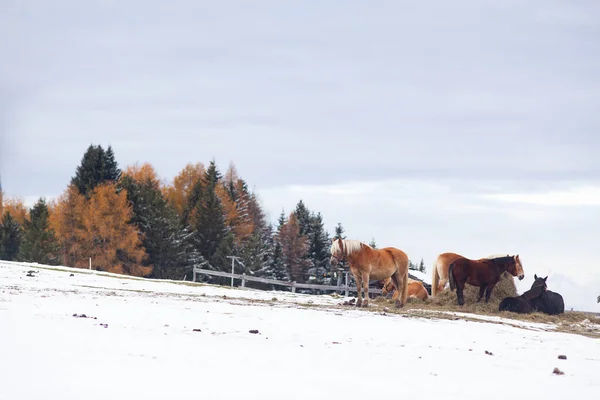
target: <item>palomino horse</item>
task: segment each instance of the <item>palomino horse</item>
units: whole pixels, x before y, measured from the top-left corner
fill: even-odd
[[[427,290],[423,284],[419,281],[408,278],[408,290],[407,297],[412,297],[417,298],[421,300],[425,300],[428,298],[428,294]],[[383,297],[392,291],[394,296],[396,289],[391,278],[386,279],[388,280],[383,281],[382,293]]]
[[[464,303],[463,290],[466,283],[480,288],[479,295],[477,302],[481,301],[485,289],[485,302],[488,303],[491,292],[500,279],[501,275],[506,271],[522,280],[524,276],[523,268],[519,256],[520,255],[512,256],[508,256],[498,258],[479,260],[472,260],[462,257],[456,260],[450,264],[448,273],[451,290],[457,289],[457,303],[462,306]]]
[[[390,277],[394,282],[395,287],[402,289],[396,292],[396,307],[402,307],[407,299],[408,279],[408,268],[409,260],[407,255],[403,251],[393,247],[388,247],[380,249],[375,249],[368,245],[357,240],[344,240],[338,238],[332,242],[330,250],[331,254],[330,263],[332,267],[335,267],[339,261],[345,259],[349,262],[350,268],[356,283],[357,289],[357,297],[356,306],[368,306],[369,296],[369,280],[383,280]],[[361,288],[364,293],[364,300],[361,292]]]

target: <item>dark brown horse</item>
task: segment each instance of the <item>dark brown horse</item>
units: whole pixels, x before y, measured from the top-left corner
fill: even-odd
[[[512,256],[507,255],[506,257],[493,258],[484,260],[473,260],[461,257],[451,263],[449,269],[449,280],[451,290],[457,289],[457,301],[460,306],[464,305],[463,289],[466,283],[480,288],[479,295],[477,302],[480,302],[485,290],[485,302],[488,302],[492,291],[495,286],[504,272],[508,272],[522,280],[524,276],[523,268],[519,256],[520,255]]]
[[[531,301],[534,310],[551,315],[560,314],[564,312],[564,301],[562,296],[558,293],[548,290],[547,289],[546,281],[548,277],[541,278],[534,274],[534,282],[532,285],[532,289],[537,287],[542,289],[542,294]]]
[[[531,313],[537,311],[536,305],[541,296],[546,292],[546,278],[538,278],[535,274],[535,280],[531,288],[520,296],[514,297],[507,297],[503,299],[499,305],[499,311],[508,311],[518,313]]]

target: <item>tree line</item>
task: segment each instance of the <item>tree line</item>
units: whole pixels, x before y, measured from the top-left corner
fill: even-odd
[[[231,261],[227,256],[236,256],[241,263],[236,263],[236,272],[272,279],[322,283],[334,274],[329,264],[329,248],[332,238],[345,238],[343,225],[339,222],[332,237],[325,229],[322,214],[310,210],[301,199],[290,213],[282,211],[275,226],[269,222],[256,194],[239,175],[233,163],[223,174],[212,160],[208,165],[188,163],[170,183],[164,184],[150,164],[132,165],[120,170],[111,146],[89,145],[70,182],[59,197],[49,202],[40,197],[30,210],[19,200],[3,198],[0,186],[0,259],[87,268],[91,257],[93,269],[104,271],[160,279],[191,280],[193,267],[224,271],[231,271]],[[204,276],[205,280],[220,283],[221,278]],[[411,269],[424,269],[422,259],[420,265],[411,264]],[[377,247],[373,239],[370,244]]]

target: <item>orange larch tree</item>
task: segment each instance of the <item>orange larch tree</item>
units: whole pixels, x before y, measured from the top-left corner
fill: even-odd
[[[86,266],[89,255],[85,254],[81,246],[82,241],[85,236],[85,229],[83,223],[83,216],[86,211],[86,207],[85,198],[74,185],[69,185],[63,194],[58,198],[50,202],[49,213],[50,228],[54,231],[61,250],[63,264],[72,267],[82,267]]]
[[[143,262],[146,256],[139,234],[135,227],[129,223],[132,217],[132,206],[128,204],[126,190],[116,192],[115,184],[111,182],[101,184],[94,188],[86,211],[83,217],[83,224],[85,232],[85,236],[82,242],[82,248],[92,259],[92,265],[105,271],[117,273],[123,273],[138,276],[148,276],[152,271],[152,266],[142,266]]]
[[[18,198],[3,198],[3,211],[0,217],[6,212],[10,212],[11,215],[15,221],[19,223],[22,227],[28,216],[29,212],[22,199]]]
[[[188,200],[196,183],[203,181],[205,173],[205,166],[201,163],[195,163],[197,164],[188,163],[174,179],[172,185],[167,185],[164,189],[164,193],[169,203],[173,205],[179,216],[183,216],[185,211],[188,206]]]

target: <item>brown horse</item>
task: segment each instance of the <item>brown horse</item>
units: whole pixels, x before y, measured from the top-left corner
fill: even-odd
[[[396,292],[395,297],[397,307],[402,307],[407,299],[408,279],[408,268],[409,260],[407,255],[403,251],[393,247],[388,247],[380,249],[375,249],[368,245],[357,240],[349,240],[337,239],[332,242],[330,250],[331,255],[330,262],[331,266],[335,267],[339,261],[345,259],[349,262],[350,268],[356,283],[357,291],[357,297],[356,306],[368,306],[369,296],[369,280],[383,280],[390,277],[394,282],[395,287],[402,289]],[[364,300],[361,292],[361,288],[364,293]]]
[[[524,274],[522,265],[519,255],[513,256],[508,256],[481,260],[472,260],[462,257],[451,263],[449,267],[449,280],[451,290],[457,289],[457,301],[460,306],[464,305],[463,289],[466,283],[480,288],[479,295],[477,302],[481,301],[485,289],[485,302],[488,303],[491,292],[500,279],[502,273],[508,272],[514,276],[518,276],[519,280],[523,280]]]
[[[449,278],[448,272],[450,264],[454,261],[464,256],[460,255],[460,254],[449,252],[439,254],[433,266],[432,274],[431,295],[433,297],[443,290],[448,282]],[[476,260],[483,262],[484,260],[502,257],[498,255],[493,255]]]
[[[426,300],[428,297],[428,293],[422,282],[408,278],[408,286],[407,297],[412,297],[417,298],[421,300]],[[396,289],[391,278],[386,279],[388,280],[382,281],[383,285],[382,290],[382,295],[384,296],[393,291],[394,296]]]

